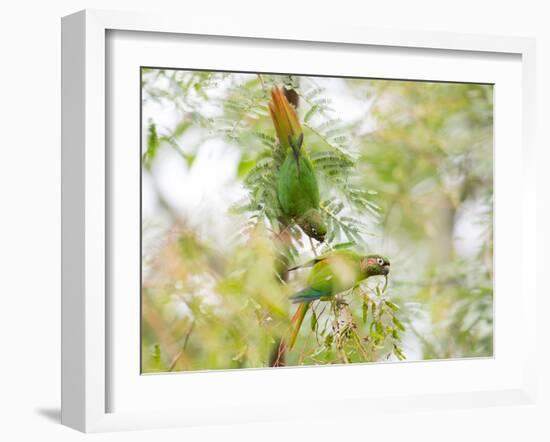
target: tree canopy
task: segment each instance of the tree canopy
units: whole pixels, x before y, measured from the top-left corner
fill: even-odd
[[[392,268],[387,285],[383,277],[372,278],[329,302],[313,302],[293,350],[285,352],[285,365],[302,365],[491,356],[493,351],[493,89],[491,85],[211,72],[143,68],[142,73],[142,173],[143,177],[142,250],[142,370],[146,372],[266,367],[272,364],[274,347],[289,333],[293,309],[288,296],[304,287],[307,270],[286,273],[286,269],[336,248],[351,248],[362,253],[381,253],[390,258]],[[292,95],[304,133],[304,144],[319,180],[322,215],[329,229],[322,244],[307,237],[295,224],[284,221],[277,195],[276,179],[283,157],[268,110],[271,88],[282,87]]]

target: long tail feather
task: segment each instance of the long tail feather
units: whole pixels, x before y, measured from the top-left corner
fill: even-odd
[[[294,294],[290,298],[293,303],[300,303],[291,321],[294,325],[289,341],[288,348],[292,350],[298,335],[299,331],[311,302],[321,298],[326,293],[312,288],[306,288]]]
[[[272,101],[267,104],[273,121],[279,142],[285,151],[290,146],[294,152],[296,160],[298,160],[299,152],[303,142],[303,131],[300,124],[298,116],[294,107],[289,102],[281,89],[276,87],[272,89]]]
[[[295,343],[300,329],[308,309],[310,303],[304,303],[299,305],[292,319],[292,323],[295,325],[290,336],[288,346],[289,350],[291,350]]]

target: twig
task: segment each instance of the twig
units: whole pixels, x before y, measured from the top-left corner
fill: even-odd
[[[311,248],[315,256],[318,256],[317,251],[311,237],[308,236]]]
[[[281,236],[287,232],[292,227],[292,223],[288,223],[279,233],[275,233],[274,231],[275,236],[274,240],[280,240]]]
[[[171,362],[168,368],[168,371],[173,371],[176,365],[176,364],[184,352],[188,343],[191,334],[193,330],[195,324],[195,320],[194,320],[185,336],[183,345],[179,352],[176,355]]]
[[[336,151],[342,155],[346,158],[353,158],[353,156],[342,147],[332,143],[322,134],[314,127],[308,123],[304,123],[304,126],[310,130],[312,132],[325,144],[332,149]]]
[[[261,83],[262,87],[262,88],[265,92],[265,84],[263,79],[262,74],[257,74],[258,77]]]

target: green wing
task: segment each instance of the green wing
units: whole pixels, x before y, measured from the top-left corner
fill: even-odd
[[[299,156],[300,171],[298,171],[298,165],[290,149],[280,169],[277,187],[277,191],[280,204],[283,211],[287,216],[294,217],[299,217],[303,215],[308,211],[312,209],[318,209],[320,201],[319,190],[313,167],[308,158],[303,154]]]
[[[345,243],[341,245],[336,245],[333,250],[331,250],[312,259],[302,264],[288,269],[288,271],[293,271],[302,268],[311,267],[320,262],[328,258],[333,257],[344,257],[355,262],[359,263],[362,257],[362,256],[352,250],[348,249],[344,249],[343,247],[348,247],[350,243]]]
[[[315,263],[308,278],[308,285],[315,290],[333,295],[351,288],[361,279],[360,264],[361,256],[352,250],[336,250],[320,256],[314,259]]]

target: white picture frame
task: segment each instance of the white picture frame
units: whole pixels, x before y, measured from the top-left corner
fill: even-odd
[[[432,56],[452,52],[467,52],[481,59],[492,54],[507,54],[517,57],[521,66],[520,92],[521,114],[519,133],[521,160],[521,188],[517,191],[522,202],[517,221],[521,229],[519,251],[522,275],[526,275],[529,267],[528,256],[536,256],[534,144],[535,70],[535,46],[532,38],[500,37],[339,27],[320,29],[313,26],[249,25],[236,27],[228,23],[194,21],[182,26],[176,17],[93,10],[87,10],[62,18],[62,367],[62,423],[84,432],[268,420],[320,414],[328,406],[333,414],[362,414],[371,412],[481,406],[515,403],[531,403],[534,399],[535,387],[533,363],[536,303],[536,280],[523,277],[513,305],[521,312],[514,326],[521,325],[524,341],[517,362],[504,382],[486,387],[464,385],[460,391],[448,392],[443,384],[424,394],[404,391],[396,381],[395,391],[377,394],[375,401],[362,390],[353,396],[338,398],[337,412],[329,405],[336,400],[309,399],[306,413],[302,402],[256,406],[253,389],[228,407],[227,403],[208,403],[209,413],[199,406],[192,410],[170,405],[162,409],[112,410],[108,400],[112,386],[110,374],[113,357],[107,331],[113,321],[107,289],[110,285],[109,246],[114,231],[108,229],[112,200],[108,171],[110,167],[107,142],[106,120],[110,117],[106,71],[108,60],[107,33],[112,32],[152,32],[167,36],[212,36],[262,41],[267,39],[287,47],[303,42],[357,47],[400,48],[404,51],[420,49],[432,51]],[[265,370],[249,370],[245,372],[218,372],[196,375],[192,382],[198,385],[234,383],[245,378],[261,387]],[[444,376],[462,369],[473,378],[480,366],[466,361],[449,369],[432,361],[430,376]],[[306,379],[304,369],[310,376],[315,367],[297,370],[279,370],[274,385]],[[371,369],[364,365],[354,366],[349,378],[360,377],[363,370],[392,370],[396,373],[422,371],[410,364],[402,370],[394,364]],[[157,376],[164,388],[174,388],[176,377]],[[495,148],[497,158],[511,154]],[[502,330],[513,325],[502,324]],[[495,254],[500,253],[497,241]]]

